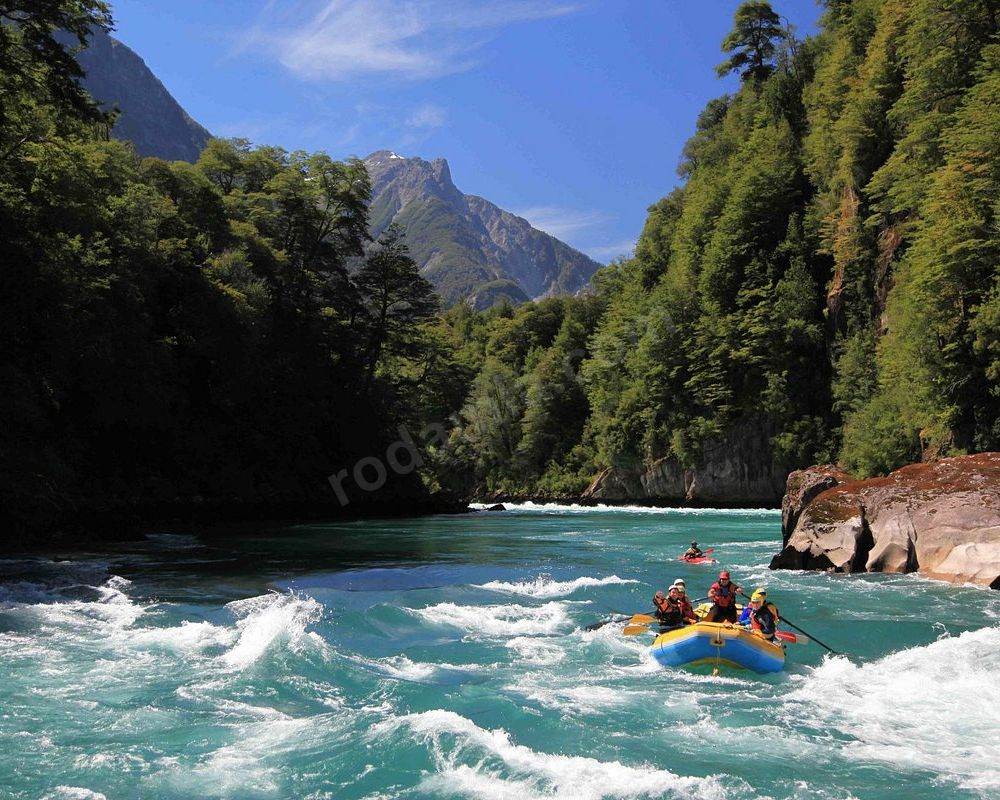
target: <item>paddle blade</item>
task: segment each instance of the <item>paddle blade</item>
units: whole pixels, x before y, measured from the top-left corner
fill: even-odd
[[[649,628],[648,624],[631,624],[624,627],[623,631],[623,635],[628,636],[633,636],[648,632]]]
[[[645,624],[650,624],[656,621],[655,617],[651,615],[638,613],[632,616],[629,623],[630,625]]]
[[[782,641],[790,643],[804,644],[809,642],[809,638],[807,636],[786,631],[777,631],[775,637]]]

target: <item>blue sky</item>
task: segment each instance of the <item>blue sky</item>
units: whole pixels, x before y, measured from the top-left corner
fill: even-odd
[[[641,229],[648,206],[676,185],[675,166],[705,101],[733,88],[735,79],[717,80],[712,67],[722,59],[719,49],[738,0],[339,0],[120,0],[114,4],[118,38],[138,52],[189,113],[216,135],[242,137],[291,149],[324,150],[339,158],[388,148],[406,156],[447,157],[456,185],[465,192],[481,195],[604,262],[629,250]],[[772,5],[804,34],[814,31],[820,9],[814,0],[772,0]]]

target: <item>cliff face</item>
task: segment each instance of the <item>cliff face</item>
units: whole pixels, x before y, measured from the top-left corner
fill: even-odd
[[[791,473],[783,507],[783,550],[772,559],[771,568],[909,573],[917,571],[928,576],[954,582],[972,582],[1000,589],[1000,453],[984,453],[907,466],[885,477],[861,481],[853,480],[839,469],[827,465]]]
[[[752,420],[733,427],[727,435],[706,444],[699,464],[693,468],[685,468],[673,457],[660,459],[647,468],[633,469],[609,468],[598,475],[584,494],[586,500],[618,502],[629,501],[733,505],[777,506],[781,499],[788,470],[774,462],[769,440],[772,432]]]

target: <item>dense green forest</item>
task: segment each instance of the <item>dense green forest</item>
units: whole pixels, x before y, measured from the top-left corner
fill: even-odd
[[[0,526],[24,540],[56,528],[200,507],[294,509],[335,502],[327,477],[440,424],[450,435],[423,441],[423,470],[390,470],[378,491],[363,492],[346,479],[353,510],[415,508],[435,497],[481,493],[576,495],[604,467],[636,470],[665,457],[696,468],[708,443],[749,428],[767,433],[769,461],[787,468],[833,459],[864,475],[937,454],[1000,448],[1000,10],[993,0],[828,0],[819,35],[799,41],[765,1],[740,6],[719,74],[738,73],[740,89],[707,104],[680,159],[680,185],[652,207],[633,257],[602,269],[582,295],[478,312],[462,304],[442,312],[395,229],[373,243],[368,234],[369,177],[360,162],[214,139],[196,164],[141,158],[108,135],[111,122],[79,86],[80,68],[52,33],[67,30],[79,42],[112,20],[99,0],[0,3],[0,405]]]
[[[71,525],[92,528],[204,507],[301,514],[308,503],[338,505],[326,476],[384,450],[403,424],[419,433],[424,418],[440,419],[462,399],[467,378],[443,355],[437,300],[392,229],[376,244],[368,240],[369,177],[361,162],[338,162],[321,153],[297,153],[214,139],[196,165],[138,158],[131,146],[109,139],[109,119],[79,87],[80,67],[52,36],[61,28],[82,44],[93,29],[111,25],[107,6],[94,0],[0,3],[0,221],[2,260],[0,279],[0,530],[14,543]],[[380,492],[362,492],[346,483],[352,511],[418,508],[430,498],[417,473],[391,472]]]
[[[448,320],[482,364],[447,454],[450,473],[501,492],[577,493],[605,466],[636,470],[664,457],[697,468],[705,443],[742,428],[767,431],[774,461],[787,468],[836,459],[858,474],[880,473],[926,456],[1000,448],[1000,44],[997,40],[1000,5],[993,0],[827,0],[819,35],[798,41],[767,2],[745,2],[738,11],[718,72],[739,74],[741,89],[707,104],[678,166],[682,184],[652,207],[633,258],[603,270],[588,296],[478,314],[454,308]]]

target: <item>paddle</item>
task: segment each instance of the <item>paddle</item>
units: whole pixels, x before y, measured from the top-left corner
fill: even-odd
[[[844,655],[830,647],[818,639],[813,635],[808,633],[800,628],[785,617],[781,616],[781,622],[793,628],[821,646],[834,655]]]
[[[622,632],[624,636],[635,636],[649,631],[649,623],[645,623],[643,624],[632,624],[625,626]]]
[[[805,644],[811,640],[808,637],[803,634],[797,634],[787,631],[778,631],[774,634],[776,638],[789,643]]]
[[[608,624],[627,621],[631,624],[648,624],[656,621],[656,618],[648,614],[636,613],[632,615],[625,614],[622,612],[613,612],[608,618],[586,626],[583,630],[590,631],[597,630]]]
[[[807,639],[815,642],[834,655],[844,655],[824,643],[813,635],[808,633],[792,622],[786,617],[780,615],[780,621],[807,637]],[[739,594],[745,597],[750,598],[741,590],[739,590]]]
[[[584,631],[595,631],[609,624],[617,622],[622,622],[630,619],[629,615],[623,614],[620,612],[613,612],[608,618],[585,626]]]

